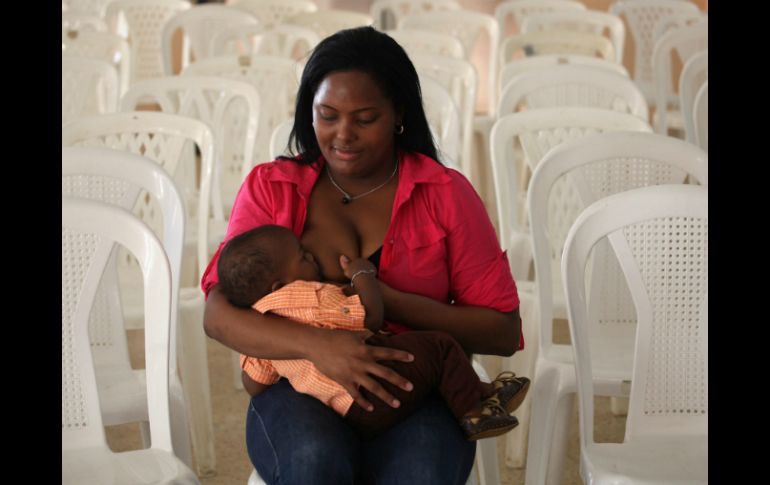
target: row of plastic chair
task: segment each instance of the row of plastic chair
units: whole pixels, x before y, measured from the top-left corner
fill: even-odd
[[[184,212],[181,197],[170,177],[154,163],[140,156],[100,149],[67,149],[62,152],[62,455],[62,483],[72,484],[101,483],[199,483],[195,473],[178,456],[189,455],[189,444],[177,433],[180,419],[186,433],[185,403],[173,394],[179,388],[175,362],[175,321],[184,221]],[[107,446],[104,431],[104,408],[112,403],[99,390],[99,373],[94,364],[99,349],[94,346],[91,325],[101,295],[117,292],[117,280],[109,277],[114,269],[115,255],[119,245],[135,257],[142,272],[145,330],[145,369],[140,398],[147,424],[144,433],[149,434],[145,449],[114,454]],[[146,225],[126,209],[140,195],[140,191],[148,191],[164,211],[163,241]],[[65,192],[85,197],[64,197]]]

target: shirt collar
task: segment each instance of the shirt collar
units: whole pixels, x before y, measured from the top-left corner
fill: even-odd
[[[319,306],[317,291],[324,285],[319,282],[302,281],[298,280],[288,284],[277,290],[267,295],[254,304],[253,308],[263,313],[273,310],[283,308],[311,308]]]

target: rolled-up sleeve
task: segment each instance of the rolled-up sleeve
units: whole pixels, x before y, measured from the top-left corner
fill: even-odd
[[[501,249],[493,227],[482,201],[469,182],[461,174],[453,173],[453,180],[448,189],[452,193],[443,198],[443,218],[447,233],[447,256],[450,272],[450,290],[456,304],[488,307],[506,313],[518,308],[519,300],[515,283],[512,277],[507,257]]]

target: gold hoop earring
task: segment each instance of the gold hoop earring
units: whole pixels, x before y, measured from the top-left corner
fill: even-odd
[[[399,135],[404,133],[404,125],[402,124],[398,125],[396,127],[395,133]]]

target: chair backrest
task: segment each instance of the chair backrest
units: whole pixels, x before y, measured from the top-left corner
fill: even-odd
[[[665,185],[641,188],[607,197],[589,206],[578,218],[567,236],[562,267],[576,368],[579,404],[581,449],[593,447],[594,409],[592,350],[590,335],[590,303],[586,301],[585,267],[592,249],[599,240],[608,240],[617,256],[635,305],[638,320],[626,431],[624,441],[629,442],[646,435],[686,434],[706,438],[708,422],[708,191],[705,187],[684,185]]]
[[[181,196],[170,176],[156,163],[145,157],[121,151],[103,148],[64,147],[62,151],[62,195],[105,202],[129,210],[138,206],[134,213],[160,237],[169,262],[171,273],[171,321],[176,323],[185,222],[185,214]],[[105,269],[96,294],[89,320],[89,332],[94,354],[102,354],[106,359],[96,358],[100,362],[129,362],[127,347],[121,310],[117,265],[124,264],[136,265],[141,275],[135,258],[118,257],[115,250]],[[170,367],[173,372],[176,368],[176,325],[173,325],[170,334]],[[144,208],[147,196],[151,196],[158,214],[149,214]]]
[[[212,57],[211,48],[211,37],[220,32],[225,32],[235,27],[244,26],[258,26],[259,24],[256,18],[245,11],[222,5],[209,4],[195,6],[189,9],[181,11],[172,16],[164,25],[161,33],[164,74],[168,76],[174,75],[172,57],[174,36],[178,30],[182,31],[181,65],[180,72],[184,70],[193,60],[200,60]]]
[[[695,128],[693,115],[695,99],[697,93],[700,88],[708,79],[708,48],[692,56],[684,65],[679,82],[679,87],[680,107],[684,120],[686,140],[691,143],[696,143],[695,136]]]
[[[654,127],[657,133],[667,134],[668,127],[667,114],[669,105],[679,106],[679,98],[672,70],[672,54],[676,52],[681,62],[685,63],[694,54],[708,48],[708,22],[705,20],[691,26],[672,29],[661,36],[655,45],[652,58],[654,74],[655,104],[657,114]]]
[[[118,102],[119,84],[118,73],[114,66],[105,61],[69,56],[62,54],[62,125],[79,117],[94,114],[112,112],[117,110]]]
[[[401,45],[410,57],[415,54],[434,55],[438,55],[460,59],[465,59],[465,52],[462,44],[460,40],[450,34],[440,32],[436,32],[405,28],[401,29],[384,31],[385,33],[394,39],[400,45]]]
[[[677,0],[647,0],[643,1],[629,0],[620,0],[610,5],[608,12],[623,17],[627,25],[627,29],[634,41],[634,67],[632,75],[651,105],[654,99],[652,55],[655,43],[654,32],[655,25],[661,18],[681,14],[696,14],[700,12],[698,8],[693,2]]]
[[[508,37],[504,39],[500,47],[499,64],[503,66],[513,61],[527,57],[548,54],[569,54],[596,57],[614,62],[614,48],[612,42],[602,35],[588,32],[558,31],[525,33]]]
[[[183,197],[188,221],[194,221],[197,229],[197,267],[192,270],[190,278],[181,273],[181,286],[188,286],[199,281],[208,262],[207,239],[212,189],[212,176],[214,160],[214,141],[211,129],[201,121],[173,114],[152,112],[124,112],[79,119],[62,128],[62,145],[93,148],[98,147],[128,152],[151,159],[175,180]],[[150,200],[140,197],[133,209],[145,222],[159,232],[166,219],[160,220],[165,211],[158,208],[155,198]],[[195,178],[186,178],[196,172],[195,159],[185,157],[185,149],[188,142],[194,143],[200,151],[201,162],[199,179],[200,188],[194,182]]]
[[[625,27],[621,19],[616,15],[604,12],[589,10],[566,10],[564,11],[541,13],[529,15],[524,18],[521,28],[522,33],[542,31],[569,30],[607,35],[613,45],[615,55],[613,60],[618,64],[622,64],[623,60],[625,37]]]
[[[62,55],[101,60],[109,63],[116,68],[119,78],[119,92],[121,96],[128,89],[130,69],[130,50],[126,40],[115,34],[86,30],[69,29],[62,32]]]
[[[411,0],[374,0],[370,7],[369,14],[372,18],[374,22],[374,27],[380,30],[395,29],[400,19],[408,15],[420,12],[427,12],[443,10],[458,10],[462,8],[456,0],[421,0],[418,2]]]
[[[104,18],[95,14],[74,12],[62,12],[62,34],[70,30],[81,31],[104,32],[108,32],[108,26]]]
[[[418,73],[424,74],[437,81],[449,92],[459,112],[461,129],[461,138],[459,158],[455,160],[462,168],[463,173],[470,178],[472,168],[473,124],[477,87],[477,77],[475,69],[471,63],[465,60],[433,55],[420,55],[409,55]]]
[[[490,15],[474,11],[464,10],[450,10],[411,14],[401,19],[398,25],[398,29],[413,29],[440,32],[452,35],[462,42],[466,60],[475,62],[474,52],[482,33],[485,33],[489,40],[489,56],[486,65],[476,66],[480,84],[485,83],[489,86],[485,90],[488,95],[488,113],[492,114],[496,105],[493,96],[497,77],[497,50],[499,42],[499,31],[496,20]]]
[[[171,295],[172,277],[169,263],[160,241],[146,225],[126,210],[103,202],[83,199],[62,197],[62,451],[89,448],[106,448],[106,444],[88,333],[88,317],[101,276],[113,247],[117,243],[129,250],[139,262],[143,273],[145,308],[145,357],[148,411],[152,448],[172,452],[169,403],[169,346],[171,326]]]
[[[250,13],[257,18],[260,24],[267,28],[272,28],[281,24],[288,18],[297,14],[305,12],[314,12],[318,10],[317,5],[311,0],[235,0],[226,2],[227,4]]]
[[[648,120],[648,107],[643,94],[629,78],[604,69],[582,65],[557,65],[529,70],[514,77],[503,87],[497,112],[501,114],[516,112],[521,108],[530,109],[564,106],[579,106],[603,108],[632,114],[646,121]]]
[[[286,24],[297,25],[308,28],[314,31],[318,34],[319,38],[323,39],[341,30],[346,29],[364,26],[369,26],[373,23],[372,18],[367,14],[353,11],[330,9],[311,12],[307,12],[299,13],[285,19]]]
[[[124,22],[127,28],[129,42],[131,50],[131,65],[130,84],[142,80],[164,76],[164,66],[162,48],[162,34],[164,25],[177,13],[191,8],[190,2],[183,0],[112,0],[107,7],[107,18],[114,31],[118,29],[118,25]]]
[[[437,145],[439,153],[439,161],[453,168],[458,168],[460,156],[461,125],[459,111],[453,100],[451,95],[440,82],[425,74],[418,72],[422,95],[425,114]]]
[[[320,41],[318,34],[311,29],[295,25],[281,24],[269,29],[259,26],[237,26],[212,36],[210,49],[213,57],[228,55],[260,55],[280,57],[297,61],[303,61],[307,55]]]
[[[529,175],[548,150],[566,141],[592,134],[610,131],[634,131],[651,132],[651,127],[644,120],[630,114],[604,109],[580,107],[560,107],[531,110],[501,116],[492,128],[490,136],[490,148],[493,178],[498,215],[498,225],[501,241],[507,241],[512,231],[522,231],[526,226],[527,222],[525,206]],[[518,145],[522,148],[518,151],[514,148]]]
[[[293,117],[288,119],[279,124],[274,130],[271,136],[270,145],[270,154],[272,159],[276,159],[277,157],[282,155],[287,156],[291,156],[291,151],[288,146],[290,134],[293,127],[294,121]]]
[[[581,211],[593,202],[613,194],[645,186],[682,183],[689,177],[690,182],[708,186],[708,155],[696,146],[677,139],[650,133],[617,131],[601,133],[565,142],[547,153],[533,173],[528,192],[528,206],[541,321],[540,340],[541,352],[552,345],[552,322],[555,291],[562,292],[560,267],[564,244],[568,231]],[[595,303],[593,324],[630,323],[636,320],[629,295],[614,259],[605,252],[594,264],[602,264],[592,285]]]
[[[247,166],[251,168],[254,158],[254,150],[259,123],[260,103],[259,95],[251,84],[243,81],[210,76],[174,76],[142,81],[133,85],[123,97],[121,109],[125,111],[133,110],[148,99],[159,105],[162,112],[192,117],[205,122],[213,129],[215,143],[215,164],[212,179],[213,218],[217,221],[224,220],[223,206],[231,206]]]
[[[539,55],[516,59],[502,66],[499,78],[498,92],[497,99],[500,100],[500,93],[502,89],[512,78],[520,73],[533,69],[558,65],[586,65],[611,71],[626,77],[630,77],[624,66],[601,58],[582,55],[570,54],[552,54],[548,55]]]
[[[268,147],[273,130],[283,121],[292,115],[298,87],[295,71],[295,62],[287,58],[264,56],[222,56],[193,62],[185,70],[182,76],[220,76],[250,83],[260,96],[260,111],[253,159],[250,164],[243,164],[238,176],[242,181],[254,165],[272,160]]]
[[[63,10],[66,6],[66,12],[69,13],[86,14],[104,18],[106,11],[106,7],[110,0],[62,0],[62,4]]]
[[[586,6],[582,3],[578,1],[568,0],[517,0],[500,2],[495,8],[494,15],[499,27],[501,38],[504,38],[513,33],[520,35],[523,21],[528,15],[541,13],[580,10],[586,10]],[[513,29],[508,29],[507,26],[509,16],[513,24]]]
[[[695,136],[695,140],[698,146],[699,146],[708,152],[708,81],[706,80],[698,91],[694,102],[693,115]]]

